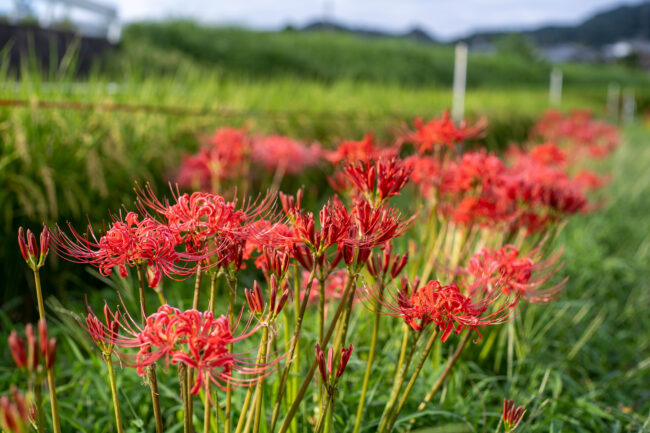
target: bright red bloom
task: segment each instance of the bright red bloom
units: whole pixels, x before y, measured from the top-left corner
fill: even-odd
[[[276,135],[256,138],[253,141],[251,157],[252,162],[261,166],[268,170],[274,171],[278,170],[284,173],[293,174],[298,174],[302,172],[306,169],[314,166],[319,163],[321,154],[320,146],[316,143],[309,146],[288,137]]]
[[[337,164],[341,162],[353,163],[359,161],[365,161],[373,159],[378,159],[382,157],[391,158],[396,154],[396,150],[392,148],[381,149],[375,145],[373,134],[370,133],[365,135],[362,139],[357,141],[353,140],[348,140],[340,142],[335,151],[325,152],[325,158],[333,164]]]
[[[415,131],[407,134],[404,138],[405,141],[412,142],[420,153],[425,153],[429,151],[433,151],[438,146],[445,145],[452,148],[457,144],[465,140],[479,138],[483,134],[486,127],[486,121],[482,120],[473,126],[469,127],[463,122],[456,127],[450,116],[449,111],[445,110],[440,118],[434,119],[425,124],[421,118],[416,118],[414,122],[415,126]]]
[[[471,294],[478,291],[490,292],[494,290],[500,290],[506,295],[516,294],[532,303],[544,303],[555,299],[565,285],[567,278],[560,283],[547,288],[542,288],[558,269],[558,261],[561,254],[545,260],[538,257],[539,250],[535,250],[527,255],[521,255],[517,249],[510,244],[498,249],[484,248],[470,258],[467,267],[461,271],[471,278],[465,284]]]
[[[18,237],[19,248],[22,256],[32,270],[37,270],[43,266],[49,251],[50,233],[46,225],[40,235],[40,251],[34,234],[28,228],[26,238],[23,228],[19,226]]]
[[[327,248],[340,242],[348,236],[352,222],[347,209],[339,199],[332,199],[324,206],[319,213],[319,224],[320,228],[317,228],[313,213],[296,213],[293,230],[297,240],[302,242],[318,255],[322,255]]]
[[[125,278],[128,274],[127,268],[145,264],[153,271],[149,280],[149,286],[153,288],[157,286],[162,276],[188,276],[193,274],[197,263],[204,257],[176,251],[176,247],[182,242],[181,237],[167,226],[147,217],[141,219],[135,212],[129,212],[125,219],[115,218],[109,230],[98,239],[90,224],[85,235],[78,234],[70,224],[71,238],[59,229],[54,234],[53,239],[57,253],[62,257],[73,262],[90,264],[98,268],[101,274],[105,276],[111,275],[114,267],[118,268],[121,276]]]
[[[520,423],[526,411],[522,406],[517,407],[513,401],[505,398],[504,397],[502,418],[504,423],[506,433],[510,433],[514,431]]]
[[[183,161],[177,177],[179,184],[196,189],[211,189],[221,180],[241,175],[243,170],[245,160],[250,152],[251,142],[244,129],[222,128],[216,131],[214,135],[204,140],[206,144],[196,154],[186,157]]]
[[[381,204],[387,199],[400,193],[408,181],[412,170],[409,166],[406,165],[399,159],[395,157],[388,160],[384,159],[360,161],[348,164],[343,167],[343,174],[366,199],[371,203]]]
[[[437,281],[433,280],[421,287],[414,286],[413,291],[410,295],[408,282],[404,279],[400,291],[391,299],[386,300],[383,295],[379,295],[379,303],[390,310],[388,314],[402,317],[411,328],[417,331],[422,330],[427,324],[432,323],[442,332],[441,341],[446,341],[452,332],[458,334],[466,328],[477,332],[480,340],[479,328],[506,322],[513,317],[515,302],[505,301],[496,306],[498,295],[491,294],[486,296],[471,298],[463,294],[458,286],[454,284],[443,286]],[[492,312],[487,311],[495,304]]]
[[[369,260],[367,261],[366,266],[370,274],[377,280],[383,282],[389,281],[396,278],[406,265],[408,261],[408,252],[401,255],[392,255],[392,243],[387,243],[382,249],[382,254],[371,255]]]

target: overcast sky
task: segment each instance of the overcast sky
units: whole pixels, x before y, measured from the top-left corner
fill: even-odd
[[[577,23],[596,12],[622,4],[640,3],[639,0],[410,0],[209,0],[99,0],[105,3],[112,3],[118,6],[121,18],[125,21],[170,18],[191,18],[209,23],[233,24],[262,29],[277,29],[287,24],[302,25],[327,14],[335,21],[355,26],[376,28],[399,32],[418,26],[443,39],[458,37],[478,29],[526,28],[551,23]]]

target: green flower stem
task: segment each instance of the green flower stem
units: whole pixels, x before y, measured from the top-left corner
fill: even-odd
[[[204,416],[204,433],[209,433],[212,421],[211,418],[211,409],[210,405],[211,397],[211,384],[209,380],[206,380],[205,385],[205,393]],[[208,307],[208,311],[214,312],[214,302],[216,295],[216,290],[217,272],[210,272],[210,295]],[[218,430],[218,420],[217,422],[217,432]]]
[[[273,432],[278,419],[281,403],[285,389],[289,373],[293,360],[294,355],[296,352],[300,335],[304,316],[309,299],[310,292],[313,285],[313,281],[315,272],[315,265],[308,276],[307,285],[304,297],[300,305],[300,309],[297,316],[293,335],[293,341],[287,356],[287,360],[279,387],[271,419],[271,422],[269,431]],[[297,300],[300,301],[300,292],[298,287],[297,293],[298,292]]]
[[[408,355],[403,358],[401,356],[396,370],[398,373],[393,384],[393,387],[388,401],[386,405],[377,431],[381,433],[382,432],[387,431],[387,426],[398,399],[401,389],[406,377],[406,373],[408,369],[419,339],[422,333],[421,331],[415,331],[413,337]]]
[[[380,319],[381,315],[378,313],[374,313],[374,322],[367,362],[360,398],[357,410],[355,424],[353,433],[358,433],[361,425],[361,421],[363,414],[365,401],[370,380],[378,335]],[[383,291],[383,284],[380,283],[380,298]],[[380,307],[379,301],[377,298],[375,305],[377,309]]]
[[[116,429],[118,433],[123,433],[123,430],[120,412],[119,403],[117,392],[116,382],[113,365],[110,358],[110,355],[104,355],[104,359],[106,363],[108,368],[110,387],[112,396],[116,425]]]
[[[192,307],[194,310],[198,310],[199,306],[200,293],[203,273],[200,262],[197,267],[195,284],[193,296],[193,300]],[[189,411],[189,419],[191,424],[193,417],[193,395],[188,393],[187,408],[188,413]],[[186,370],[186,378],[188,390],[191,389],[191,384],[194,378],[194,369],[188,367]]]
[[[47,369],[47,378],[50,400],[53,428],[54,433],[61,433],[61,430],[58,411],[58,403],[56,395],[53,367],[53,364],[52,367]],[[40,320],[46,321],[40,276],[38,268],[34,269],[34,277]]]
[[[155,371],[155,365],[153,365],[148,368],[148,379],[151,392],[153,409],[156,429],[156,433],[163,433],[163,427],[162,416],[160,406],[157,379]],[[139,283],[139,296],[142,319],[142,326],[144,327],[146,323],[146,319],[147,315],[146,310],[145,285],[145,265],[140,263],[137,267],[137,272]]]
[[[317,361],[314,359],[309,370],[304,378],[301,386],[297,393],[291,406],[288,411],[280,428],[279,433],[285,433],[288,429],[303,398],[310,384],[317,367]],[[321,344],[322,348],[327,345],[339,322],[340,317],[352,288],[351,285],[353,279],[348,279],[345,289],[338,307],[333,316],[330,324]],[[274,433],[274,423],[269,431],[270,433]]]
[[[36,415],[37,433],[45,433],[45,425],[43,409],[43,404],[42,385],[39,380],[39,382],[35,384],[33,388],[35,396],[36,404]]]
[[[256,395],[255,416],[254,420],[253,433],[259,433],[261,415],[262,411],[263,391],[264,376],[261,374],[256,385]],[[263,327],[262,343],[260,348],[261,350],[260,362],[263,366],[266,362],[267,358],[267,349],[268,345],[269,335],[268,325]]]
[[[321,412],[317,422],[314,429],[314,433],[322,433],[324,426],[324,421],[328,418],[327,414],[331,413],[331,410],[334,404],[334,395],[329,395],[328,393],[328,398],[326,399],[324,407],[321,408]]]
[[[231,325],[234,321],[235,295],[237,288],[237,277],[227,272],[226,275],[226,280],[228,284],[229,305],[228,314],[228,320]],[[227,382],[226,391],[225,422],[224,429],[226,433],[231,433],[231,420],[232,398],[232,384]],[[233,353],[233,344],[229,344],[229,352]]]
[[[424,350],[422,353],[413,373],[400,399],[396,409],[391,415],[385,431],[390,432],[396,420],[412,389],[423,366],[425,361],[429,354],[436,340],[438,334],[438,330],[433,330]]]
[[[460,356],[467,343],[471,337],[471,333],[467,332],[463,339],[459,344],[449,360],[445,368],[436,381],[429,392],[425,397],[422,403],[418,407],[417,411],[421,411],[425,409],[427,403],[431,401],[434,396],[439,390]],[[412,418],[411,424],[415,424],[415,418]]]

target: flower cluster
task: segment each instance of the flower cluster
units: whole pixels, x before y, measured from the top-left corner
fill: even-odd
[[[22,393],[19,392],[15,386],[12,386],[10,396],[3,395],[0,399],[0,428],[7,433],[26,433],[29,431],[30,421],[30,415],[28,407],[28,403]]]
[[[56,347],[57,343],[55,338],[49,338],[47,326],[44,320],[39,320],[37,328],[38,335],[35,334],[32,324],[27,324],[25,328],[25,335],[26,341],[17,334],[15,330],[11,332],[8,338],[8,344],[12,357],[18,368],[26,370],[29,375],[34,374],[39,374],[43,371],[39,367],[39,353],[42,360],[42,367],[45,369],[50,369],[54,363],[56,355]]]

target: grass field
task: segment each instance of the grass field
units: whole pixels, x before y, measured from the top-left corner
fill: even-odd
[[[28,271],[19,258],[15,237],[17,226],[70,220],[79,226],[87,216],[99,221],[122,204],[131,204],[133,180],[150,181],[162,188],[183,154],[197,150],[199,133],[210,133],[219,125],[247,126],[251,131],[276,132],[330,145],[343,138],[359,138],[368,130],[385,139],[415,116],[433,117],[449,106],[450,49],[397,41],[369,42],[338,35],[257,35],[234,30],[195,31],[193,37],[179,38],[177,31],[187,35],[186,22],[165,29],[144,25],[127,30],[122,55],[111,72],[97,72],[82,83],[65,71],[47,76],[24,72],[20,79],[5,71],[2,97],[29,100],[28,108],[0,107],[0,204],[3,210],[0,258],[4,267],[0,301],[0,341],[5,341],[10,329],[34,315]],[[521,432],[650,432],[650,298],[650,154],[648,126],[640,123],[624,128],[622,145],[607,164],[614,180],[605,190],[605,205],[597,212],[572,219],[557,242],[565,247],[563,274],[571,276],[565,294],[549,306],[527,306],[515,323],[515,365],[508,375],[503,340],[491,340],[489,335],[468,350],[434,403],[418,414],[414,411],[454,345],[439,345],[428,360],[395,430],[405,429],[411,417],[418,417],[414,433],[493,432],[499,422],[504,395],[528,407]],[[59,342],[56,372],[64,431],[112,432],[113,420],[103,364],[70,313],[83,313],[83,294],[87,292],[91,306],[115,301],[118,288],[130,308],[136,305],[135,279],[101,278],[94,270],[68,266],[52,257],[43,272],[50,324]],[[470,117],[488,116],[493,127],[485,142],[493,149],[503,148],[508,140],[522,140],[535,118],[549,105],[545,85],[549,71],[513,60],[515,75],[527,77],[511,87],[499,68],[510,63],[478,58],[470,63],[470,87],[466,105]],[[562,109],[587,108],[602,115],[608,81],[624,79],[639,87],[650,82],[646,75],[617,68],[599,70],[572,65],[565,70],[567,84]],[[371,313],[357,308],[349,329],[356,348],[338,399],[333,432],[352,432],[359,390],[370,333],[358,318]],[[396,340],[388,338],[399,330],[396,320],[378,336],[384,351],[376,359],[364,430],[370,433],[379,421],[386,392],[395,373]],[[127,369],[117,369],[120,397],[129,432],[151,431],[151,409],[141,379]],[[166,431],[182,431],[182,409],[175,373],[161,374],[161,392],[166,418],[178,421]],[[133,113],[112,110],[110,103],[205,110],[194,115],[174,115],[144,110]],[[7,349],[0,351],[0,392],[20,380]],[[106,104],[96,110],[48,109],[37,106],[40,100]],[[174,285],[168,295],[170,302],[186,308],[189,283]],[[315,403],[309,398],[298,431],[311,431],[310,416]],[[197,49],[216,35],[232,41],[208,50]],[[387,56],[405,55],[395,70],[381,66]],[[433,71],[442,58],[440,73],[415,74],[408,69],[416,63],[420,71]],[[316,322],[306,321],[306,336],[316,336]],[[259,52],[259,37],[271,37],[265,52]],[[312,347],[301,347],[303,359],[313,357]],[[148,60],[156,74],[144,73]],[[234,405],[241,405],[242,393],[235,395]],[[267,401],[274,399],[274,389],[268,388]],[[175,50],[161,49],[169,43]]]

